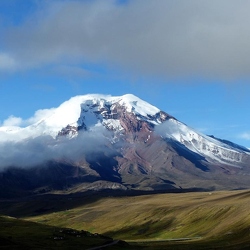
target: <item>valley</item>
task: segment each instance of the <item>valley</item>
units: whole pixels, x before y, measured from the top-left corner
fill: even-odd
[[[43,195],[20,199],[0,201],[0,214],[14,216],[27,222],[37,223],[46,227],[67,228],[80,231],[85,230],[93,234],[97,233],[115,239],[126,241],[129,245],[123,246],[115,245],[107,247],[107,249],[226,249],[247,249],[250,245],[250,216],[249,212],[250,202],[250,190],[235,191],[198,192],[180,193],[171,193],[130,196],[109,193],[103,194],[97,192],[90,195],[84,194],[70,194],[66,195],[58,194]]]

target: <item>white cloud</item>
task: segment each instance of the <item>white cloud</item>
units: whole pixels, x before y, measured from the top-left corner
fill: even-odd
[[[4,119],[2,126],[21,126],[23,122],[22,118],[13,116],[9,116],[5,121]]]
[[[249,53],[250,49],[250,17],[248,11],[250,7],[250,1],[246,0],[239,1],[231,0],[191,0],[187,1],[179,0],[134,0],[122,5],[113,0],[79,1],[75,0],[67,1],[45,1],[47,5],[32,17],[28,17],[26,22],[16,28],[11,29],[7,34],[5,41],[9,51],[14,54],[22,68],[29,68],[61,62],[65,65],[66,61],[81,63],[105,63],[111,66],[119,67],[127,72],[138,74],[161,75],[165,77],[182,76],[180,77],[195,76],[218,77],[225,79],[230,79],[250,77],[249,69],[250,61]],[[5,61],[10,61],[6,64],[10,69],[16,62],[2,56]]]
[[[37,110],[33,116],[27,119],[24,119],[20,117],[16,117],[12,115],[7,118],[7,119],[3,121],[2,126],[5,127],[13,127],[11,126],[20,127],[25,127],[40,121],[40,120],[50,116],[51,115],[52,115],[55,109],[56,108],[52,108],[50,109],[45,109]],[[1,129],[1,125],[0,127]]]

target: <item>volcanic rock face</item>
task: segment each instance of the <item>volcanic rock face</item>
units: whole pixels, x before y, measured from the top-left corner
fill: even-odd
[[[18,138],[15,143],[21,144],[46,136],[50,139],[42,139],[42,149],[44,146],[47,152],[53,152],[47,157],[32,166],[20,168],[18,162],[5,167],[0,176],[0,181],[2,190],[29,192],[45,192],[53,190],[66,190],[75,191],[109,189],[165,190],[174,189],[223,189],[250,188],[249,176],[250,170],[250,152],[245,148],[227,141],[204,135],[190,128],[168,114],[132,95],[116,97],[98,95],[76,96],[64,103],[50,114],[35,124],[25,128],[0,128],[7,138]],[[2,191],[3,196],[6,192]]]

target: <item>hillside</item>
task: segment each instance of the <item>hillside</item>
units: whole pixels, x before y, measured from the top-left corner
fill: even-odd
[[[67,228],[61,228],[53,226],[49,226],[39,223],[30,222],[26,220],[17,219],[12,217],[0,216],[0,249],[68,249],[89,249],[107,244],[113,242],[112,238],[97,234],[92,234],[86,231],[82,230],[78,231],[73,229]],[[125,249],[130,247],[125,242],[117,242],[114,249]]]
[[[116,239],[121,239],[126,241],[137,250],[139,245],[143,249],[161,249],[164,245],[164,249],[248,249],[250,246],[249,238],[250,234],[249,227],[250,229],[249,205],[250,191],[231,191],[187,193],[171,194],[161,194],[134,196],[129,197],[125,196],[101,196],[97,194],[90,197],[79,196],[44,196],[26,200],[1,202],[1,214],[16,214],[20,218],[31,221],[58,227],[70,227],[77,230],[86,230],[92,233],[100,233]]]

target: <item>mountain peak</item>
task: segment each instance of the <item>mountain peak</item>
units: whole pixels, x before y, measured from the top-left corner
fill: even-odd
[[[79,108],[82,104],[86,104],[88,105],[92,104],[99,105],[104,105],[104,103],[111,105],[115,103],[126,106],[127,110],[128,111],[132,112],[133,111],[142,115],[153,115],[160,111],[159,109],[143,100],[132,94],[127,94],[120,96],[116,96],[97,94],[89,94],[85,95],[80,95],[70,98],[70,99],[59,106],[60,109],[73,109],[79,111],[79,109],[76,109],[76,105]]]
[[[81,114],[82,109],[86,109],[88,107],[96,107],[99,111],[105,106],[111,106],[115,104],[120,104],[118,105],[124,106],[127,112],[132,112],[138,115],[146,117],[154,115],[160,111],[159,109],[152,105],[144,101],[136,96],[132,94],[127,94],[120,96],[116,96],[96,94],[88,94],[86,95],[81,95],[73,97],[59,106],[53,116],[47,119],[46,122],[47,125],[55,127],[56,126],[64,127],[68,125],[75,124],[79,118]]]

